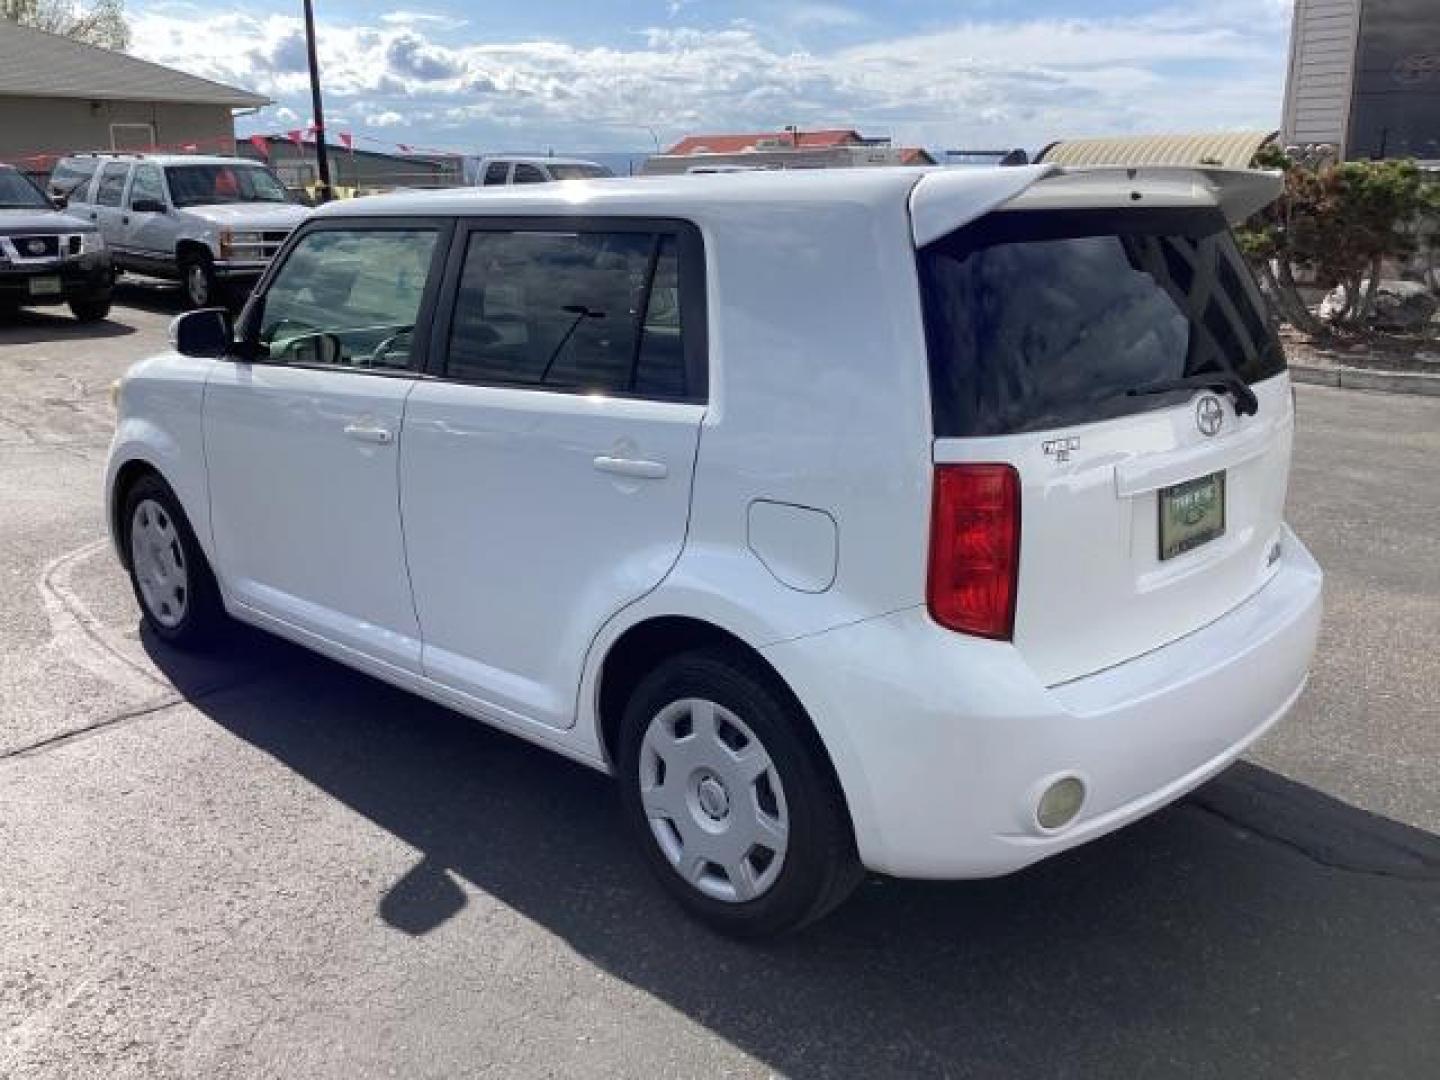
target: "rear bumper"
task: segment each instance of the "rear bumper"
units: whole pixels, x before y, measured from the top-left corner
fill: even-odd
[[[909,877],[960,878],[1005,874],[1109,832],[1160,808],[1221,771],[1288,711],[1303,689],[1319,630],[1323,574],[1301,542],[1286,530],[1278,572],[1263,589],[1221,619],[1167,646],[1098,674],[1048,689],[1040,684],[1011,645],[967,638],[937,628],[921,608],[777,645],[764,651],[804,702],[829,749],[847,796],[862,860],[873,870]],[[1048,832],[1036,822],[1036,804],[1042,791],[1062,776],[1080,778],[1088,794],[1079,815],[1064,829]]]

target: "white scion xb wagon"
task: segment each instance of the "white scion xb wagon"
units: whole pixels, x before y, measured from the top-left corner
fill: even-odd
[[[1272,198],[1275,179],[1250,172],[1028,168],[964,171],[866,170],[678,177],[374,198],[325,207],[291,237],[234,328],[219,311],[182,316],[172,352],[138,364],[122,382],[107,484],[112,533],[152,632],[181,646],[211,639],[228,614],[620,777],[625,813],[660,880],[692,912],[734,934],[780,933],[819,916],[845,897],[864,868],[904,877],[961,878],[1003,874],[1106,833],[1164,805],[1221,770],[1290,708],[1304,684],[1320,617],[1321,571],[1282,520],[1295,412],[1281,351],[1226,224]]]

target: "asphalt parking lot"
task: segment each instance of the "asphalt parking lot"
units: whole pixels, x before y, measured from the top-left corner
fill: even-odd
[[[615,796],[605,778],[275,640],[246,632],[221,657],[188,659],[141,635],[128,586],[103,538],[99,480],[112,421],[105,390],[132,360],[160,348],[177,300],[167,289],[124,287],[111,324],[87,328],[41,313],[0,328],[0,962],[0,1077],[881,1076],[1440,1076],[1440,400],[1301,387],[1290,519],[1328,571],[1327,620],[1312,682],[1295,714],[1239,765],[1191,797],[1135,827],[1006,880],[945,885],[873,880],[831,919],[780,945],[742,946],[707,934],[669,907],[622,835]]]

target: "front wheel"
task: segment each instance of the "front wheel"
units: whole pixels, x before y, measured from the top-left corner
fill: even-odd
[[[221,305],[221,287],[209,257],[198,254],[189,254],[181,258],[179,266],[185,302],[190,309],[199,309]]]
[[[172,491],[155,475],[141,477],[128,491],[122,511],[125,524],[125,547],[133,589],[147,627],[162,640],[183,649],[199,649],[214,643],[227,622],[218,586],[190,525]]]
[[[691,913],[718,930],[740,937],[770,937],[792,931],[824,915],[846,898],[862,876],[843,797],[798,705],[753,660],[709,649],[667,659],[636,688],[624,713],[621,743],[622,796],[628,821],[661,883]]]

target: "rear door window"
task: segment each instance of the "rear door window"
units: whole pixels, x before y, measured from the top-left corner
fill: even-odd
[[[444,370],[445,377],[463,381],[583,393],[615,394],[665,400],[703,400],[704,393],[702,307],[696,296],[698,283],[682,272],[680,234],[637,229],[622,231],[472,231],[464,254]]]
[[[52,192],[70,197],[76,201],[84,201],[90,181],[96,170],[98,163],[93,159],[72,159],[58,164],[50,177],[49,184]]]
[[[506,184],[509,171],[509,163],[504,161],[495,161],[488,164],[483,179],[483,186],[497,186]]]
[[[1134,391],[1176,378],[1232,370],[1252,384],[1284,371],[1284,356],[1257,288],[1219,211],[1168,210],[995,212],[922,249],[918,259],[929,352],[935,433],[939,437],[1013,434],[1082,424],[1168,406],[1187,399],[1194,390],[1138,395]]]
[[[513,183],[517,184],[536,183],[546,183],[548,179],[543,170],[536,166],[524,162],[515,164]]]
[[[98,184],[95,200],[99,206],[117,207],[121,205],[126,179],[130,168],[129,164],[109,163],[103,167]]]

